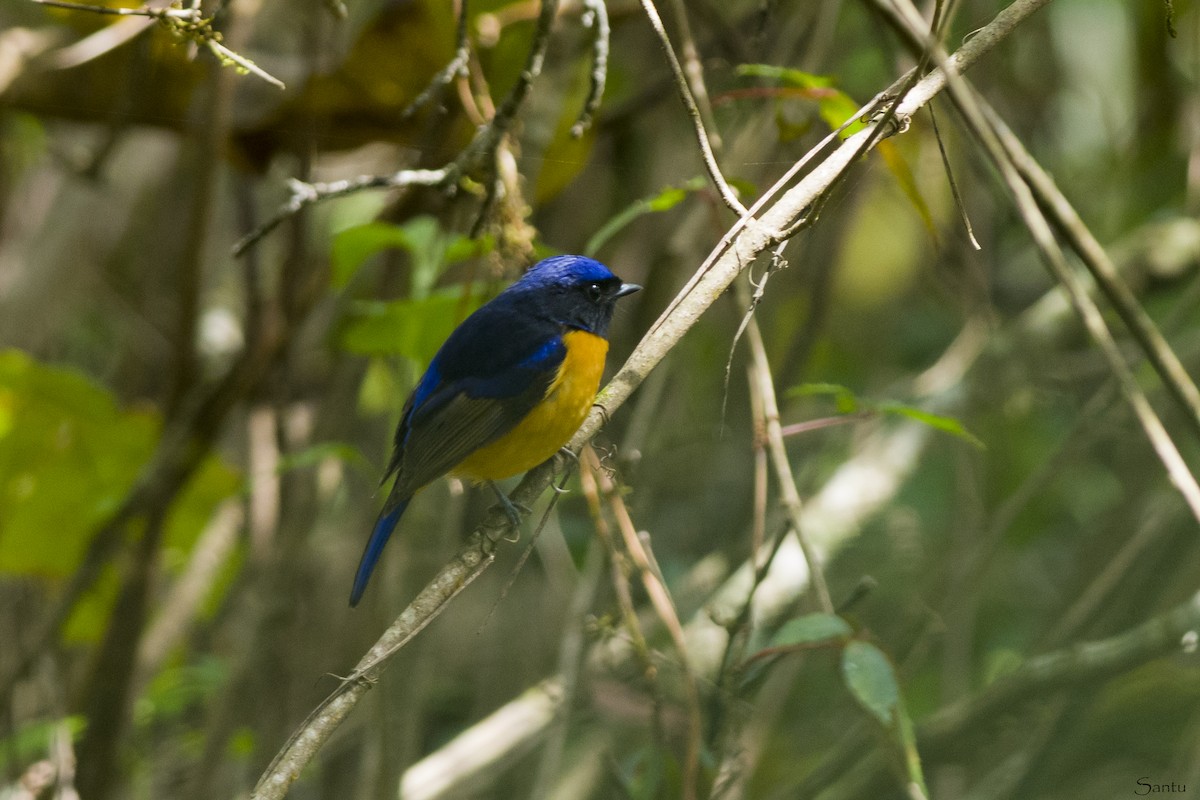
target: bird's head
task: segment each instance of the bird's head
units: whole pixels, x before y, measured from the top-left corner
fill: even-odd
[[[579,255],[564,255],[546,259],[534,265],[505,293],[518,297],[523,305],[538,314],[570,327],[606,336],[617,299],[642,289],[638,284],[624,283],[600,262]]]

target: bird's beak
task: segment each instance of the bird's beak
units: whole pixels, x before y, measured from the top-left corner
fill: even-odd
[[[643,287],[639,285],[630,283],[622,283],[617,291],[614,295],[614,298],[618,298],[629,295],[641,290]]]

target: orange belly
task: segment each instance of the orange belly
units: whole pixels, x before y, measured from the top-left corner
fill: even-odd
[[[586,417],[598,390],[609,343],[604,338],[582,331],[571,331],[563,335],[567,353],[542,402],[508,433],[471,454],[452,470],[452,474],[478,481],[503,479],[525,471],[549,459],[574,435]]]

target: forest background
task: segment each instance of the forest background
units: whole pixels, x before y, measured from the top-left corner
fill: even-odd
[[[906,0],[619,0],[224,2],[100,14],[95,8],[6,0],[0,21],[0,797],[601,798],[1101,798],[1193,792],[1200,786],[1200,486],[1200,395],[1191,377],[1200,362],[1200,19],[1191,0],[966,0],[912,5]],[[646,289],[623,302],[613,326],[607,388],[575,443],[595,448],[506,486],[532,509],[517,541],[486,492],[441,480],[415,500],[360,608],[345,605],[352,572],[382,497],[378,486],[404,396],[453,325],[539,257],[587,252]]]

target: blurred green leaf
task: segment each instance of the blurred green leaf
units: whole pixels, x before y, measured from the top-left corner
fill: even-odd
[[[436,291],[421,299],[405,299],[393,301],[366,301],[355,303],[340,325],[336,335],[338,344],[345,350],[360,355],[402,355],[424,365],[428,363],[459,322],[480,305],[479,298],[464,296],[463,287]]]
[[[889,730],[895,720],[900,698],[899,688],[893,668],[887,656],[872,643],[855,640],[846,645],[842,655],[842,670],[845,684],[859,704],[874,716]]]
[[[388,249],[401,248],[407,249],[410,245],[409,233],[404,228],[383,222],[371,222],[346,229],[333,236],[331,259],[331,281],[336,288],[344,288],[369,257]]]
[[[954,418],[929,412],[909,405],[891,401],[886,401],[878,404],[875,408],[882,413],[902,416],[959,438],[981,449],[987,448],[983,441],[966,429],[960,421]]]
[[[879,414],[901,416],[957,437],[979,448],[985,448],[984,443],[955,418],[937,414],[906,404],[895,401],[873,401],[860,398],[850,389],[839,384],[821,383],[807,383],[788,389],[784,395],[788,397],[802,397],[825,396],[832,398],[839,413],[848,414],[863,411]]]
[[[787,390],[786,396],[793,397],[827,396],[832,398],[838,411],[846,414],[858,411],[862,403],[853,391],[842,385],[827,383],[805,383]]]
[[[344,288],[367,260],[378,253],[391,249],[403,249],[411,254],[413,267],[411,297],[419,299],[427,295],[445,267],[490,251],[494,244],[490,237],[471,239],[456,233],[446,233],[434,217],[423,215],[412,218],[400,226],[382,222],[373,222],[348,228],[336,234],[333,240],[331,258],[331,279],[334,287]]]
[[[155,676],[135,706],[135,723],[140,726],[159,724],[180,718],[203,706],[213,698],[226,680],[228,669],[225,661],[213,655],[203,655],[194,662],[166,667]]]
[[[398,374],[397,365],[380,355],[369,360],[359,388],[357,404],[360,409],[368,414],[391,413],[399,413],[403,399],[415,384],[416,376],[406,384]],[[413,361],[405,361],[404,364],[414,367],[411,371],[419,375],[420,365]]]
[[[916,743],[914,728],[902,698],[893,666],[887,656],[877,647],[869,642],[852,641],[843,650],[842,667],[845,684],[857,701],[881,723],[889,739],[899,753],[904,764],[908,782],[919,788],[925,797],[929,796]]]
[[[839,616],[822,613],[812,613],[790,620],[778,629],[770,642],[770,647],[784,647],[794,645],[816,643],[843,639],[851,635],[853,631],[849,624]]]
[[[0,351],[0,532],[0,571],[33,576],[64,577],[75,570],[96,527],[117,508],[154,452],[162,422],[149,410],[120,409],[111,393],[73,370],[40,364],[21,351]],[[167,522],[165,545],[190,548],[218,502],[238,490],[239,476],[214,457],[204,463],[172,507]]]
[[[894,142],[883,140],[876,146],[886,166],[917,213],[935,247],[938,246],[939,240],[932,213],[917,185],[916,179],[906,160]]]

